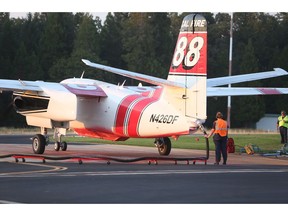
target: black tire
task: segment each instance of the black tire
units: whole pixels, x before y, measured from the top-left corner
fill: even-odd
[[[158,151],[160,155],[163,155],[168,156],[170,154],[171,150],[171,142],[169,138],[168,137],[164,137],[163,140],[163,142],[160,146],[159,144]]]
[[[60,142],[55,142],[54,146],[54,150],[57,151],[61,150],[60,149]]]
[[[64,151],[68,150],[67,149],[67,142],[63,141],[60,146],[61,146],[61,150]]]
[[[37,154],[43,154],[45,150],[46,142],[46,140],[44,136],[40,134],[35,134],[37,135],[33,138],[32,143],[32,148],[34,153]]]

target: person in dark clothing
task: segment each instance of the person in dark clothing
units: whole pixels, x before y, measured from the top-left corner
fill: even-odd
[[[281,141],[282,144],[287,144],[287,136],[288,120],[288,116],[286,115],[286,111],[282,110],[280,115],[277,120],[277,132],[278,130],[280,131]]]
[[[223,161],[223,165],[226,165],[227,161],[227,141],[228,131],[227,122],[223,119],[223,115],[221,112],[217,112],[216,116],[216,120],[213,123],[213,125],[209,135],[205,135],[206,138],[208,138],[212,136],[214,133],[213,140],[213,141],[215,145],[215,165],[219,165],[219,164],[221,160],[221,155],[222,153]]]
[[[282,110],[280,115],[277,120],[277,131],[281,132],[280,133],[281,140],[281,144],[283,144],[282,150],[281,150],[283,154],[287,154],[287,147],[288,145],[287,140],[287,136],[288,120],[288,116],[286,115],[286,111]]]

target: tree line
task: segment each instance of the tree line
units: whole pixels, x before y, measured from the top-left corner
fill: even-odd
[[[103,23],[100,18],[89,13],[28,13],[26,18],[10,18],[10,13],[0,13],[0,79],[40,80],[58,82],[69,77],[80,77],[85,70],[85,77],[115,83],[121,83],[127,79],[126,85],[137,85],[137,81],[90,68],[84,65],[80,59],[85,58],[95,62],[163,78],[167,77],[182,20],[188,13],[157,13],[108,13]],[[277,66],[288,71],[288,44],[287,40],[288,30],[288,13],[233,13],[233,56],[232,75],[271,70]],[[228,76],[229,63],[230,13],[201,13],[206,18],[208,25],[208,78]],[[288,98],[285,94],[272,96],[260,96],[232,97],[231,126],[235,128],[246,127],[254,127],[256,122],[266,113],[278,113],[283,109],[287,109],[286,102]],[[11,110],[11,94],[3,92],[0,96],[0,126],[25,126],[25,119]],[[227,97],[207,98],[208,105],[206,125],[211,125],[217,111],[222,111],[225,115],[227,108]],[[282,77],[231,86],[286,87],[287,79]]]

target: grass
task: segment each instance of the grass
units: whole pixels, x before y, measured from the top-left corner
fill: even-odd
[[[280,144],[280,134],[231,134],[229,137],[233,138],[235,145],[235,151],[240,153],[241,148],[248,144],[252,144],[257,145],[260,149],[262,153],[275,152],[281,148],[284,144]],[[154,146],[154,139],[149,139],[143,138],[141,139],[131,138],[125,141],[116,142],[98,139],[82,137],[67,137],[64,139],[68,142],[75,142],[98,143],[105,143],[109,144],[113,143],[117,144],[126,145],[145,146],[150,147]],[[206,149],[206,143],[205,138],[201,135],[197,136],[196,134],[192,136],[184,136],[180,137],[177,141],[172,139],[172,148],[189,149],[195,149],[202,150]],[[214,146],[213,139],[211,138],[209,139],[210,145],[210,150],[214,150]]]
[[[256,145],[260,148],[262,153],[275,152],[281,148],[284,144],[280,144],[280,133],[269,133],[261,132],[250,130],[231,130],[229,137],[234,138],[235,148],[236,152],[240,152],[241,148],[248,144],[252,144]],[[154,147],[154,139],[138,138],[131,138],[125,141],[114,142],[112,141],[85,137],[73,136],[76,134],[71,134],[63,139],[69,143],[74,142],[97,143],[129,145],[141,146]],[[190,136],[182,136],[177,140],[171,139],[172,144],[172,148],[190,149],[194,149],[203,150],[206,148],[205,139],[202,134],[197,134]],[[6,128],[0,128],[0,134],[34,134],[39,133],[39,129],[31,128],[16,129]],[[209,139],[210,145],[210,150],[214,150],[214,145],[212,137]],[[54,140],[51,136],[50,141]],[[49,131],[50,135],[53,132]]]

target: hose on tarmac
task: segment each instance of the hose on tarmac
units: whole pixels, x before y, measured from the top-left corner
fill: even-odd
[[[178,161],[194,161],[193,163],[195,164],[195,161],[203,161],[206,163],[209,158],[209,139],[205,137],[206,143],[206,156],[198,157],[160,157],[162,156],[156,157],[149,157],[149,156],[134,158],[125,158],[113,157],[97,155],[83,156],[77,156],[79,155],[71,156],[49,156],[45,155],[23,154],[12,154],[0,155],[0,159],[9,158],[15,158],[15,159],[17,163],[19,158],[20,159],[24,162],[26,158],[35,159],[39,159],[43,161],[44,164],[46,160],[58,161],[69,160],[77,160],[82,163],[83,160],[91,160],[89,161],[104,160],[109,161],[109,165],[111,160],[112,161],[124,163],[129,163],[148,160],[149,162],[152,161],[174,161],[175,163]],[[202,128],[200,127],[204,134],[205,135],[207,134],[203,127]]]

